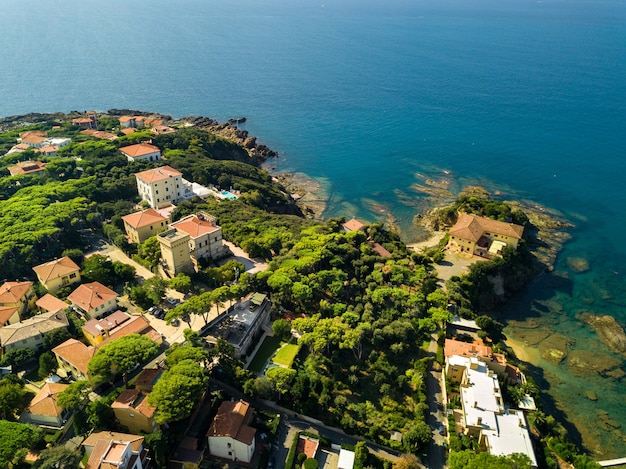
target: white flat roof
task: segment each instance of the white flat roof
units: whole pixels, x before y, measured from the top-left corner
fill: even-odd
[[[353,469],[355,457],[355,453],[352,451],[341,449],[340,452],[338,462],[338,469]]]
[[[467,319],[456,316],[454,316],[452,320],[448,323],[452,325],[453,326],[458,326],[476,330],[480,330],[480,328],[476,323],[474,320]]]
[[[533,467],[537,467],[537,462],[533,448],[525,418],[522,411],[509,410],[509,413],[496,416],[497,422],[497,429],[493,430],[483,430],[483,434],[487,439],[487,444],[489,452],[494,455],[510,455],[514,453],[521,453],[526,455],[531,459]]]

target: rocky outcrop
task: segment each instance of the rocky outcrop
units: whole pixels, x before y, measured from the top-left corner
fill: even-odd
[[[586,259],[577,257],[568,257],[567,262],[571,269],[577,272],[584,272],[588,270],[589,270],[589,263]]]
[[[569,338],[560,334],[552,334],[541,342],[538,347],[539,347],[543,358],[554,363],[559,363],[567,357],[570,348],[574,342]]]
[[[581,350],[577,350],[569,353],[567,363],[574,374],[581,376],[598,373],[602,375],[606,375],[606,373],[619,367],[622,363],[620,359],[608,355],[597,351]]]
[[[588,311],[578,313],[577,318],[583,321],[591,327],[595,331],[602,342],[615,352],[626,356],[626,334],[624,330],[612,316],[604,315],[598,316]]]

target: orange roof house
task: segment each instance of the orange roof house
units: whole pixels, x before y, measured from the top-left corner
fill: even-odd
[[[117,293],[98,282],[81,285],[72,292],[68,297],[72,304],[74,306],[91,318],[96,318],[101,316],[108,312],[117,308]]]
[[[33,307],[37,298],[33,287],[34,283],[29,281],[4,282],[0,287],[0,306],[5,306],[16,307],[20,315],[24,314],[29,309]]]
[[[149,466],[147,450],[143,448],[144,437],[140,436],[123,433],[106,431],[92,433],[82,444],[89,458],[85,468],[88,469],[142,469]]]
[[[99,320],[97,319],[91,319],[84,324],[81,328],[84,334],[85,338],[91,345],[96,346],[104,341],[109,336],[110,331],[121,325],[131,319],[131,316],[124,312],[120,311],[116,311],[105,318]]]
[[[38,314],[23,321],[17,323],[6,325],[0,328],[0,344],[5,352],[13,349],[22,348],[27,348],[36,351],[42,351],[45,336],[59,329],[67,328],[69,324],[65,313],[63,310],[54,312]]]
[[[122,217],[124,224],[125,230],[131,241],[137,243],[141,243],[150,237],[161,231],[167,227],[167,219],[154,209],[151,208],[140,212],[136,212]]]
[[[344,230],[349,232],[363,230],[363,229],[365,225],[361,222],[353,218],[345,223],[341,226],[345,229]]]
[[[511,223],[502,222],[483,217],[465,213],[460,213],[457,223],[449,230],[450,239],[448,243],[448,248],[454,251],[467,253],[484,257],[490,257],[494,255],[499,255],[506,246],[511,246],[516,248],[523,235],[524,227]]]
[[[67,256],[33,267],[39,281],[49,292],[53,293],[63,286],[75,283],[80,282],[80,267]]]
[[[0,328],[7,324],[14,324],[20,322],[19,308],[14,306],[0,306]]]
[[[18,175],[33,174],[41,173],[45,171],[46,164],[39,161],[25,161],[23,162],[19,162],[7,168],[9,172],[12,176]]]
[[[88,378],[88,365],[89,361],[94,355],[96,351],[95,347],[91,346],[87,346],[83,343],[75,339],[69,339],[51,350],[55,355],[61,371],[68,376],[72,376],[78,380],[83,380]]]
[[[149,161],[157,161],[161,159],[161,152],[159,148],[153,145],[146,143],[138,143],[140,144],[129,145],[131,146],[121,147],[119,150],[127,157],[128,161],[133,161],[141,159]]]
[[[222,232],[221,227],[217,225],[215,217],[203,212],[193,215],[189,215],[174,223],[170,224],[170,228],[174,228],[178,231],[189,235],[189,252],[193,260],[196,261],[201,258],[209,258],[216,259],[220,257],[224,254],[224,247],[222,239]]]
[[[40,299],[36,301],[36,305],[41,312],[55,312],[69,307],[70,305],[61,300],[54,296],[48,293]]]
[[[217,457],[249,463],[251,461],[255,448],[255,439],[256,429],[249,426],[252,418],[253,408],[246,402],[241,400],[236,402],[226,401],[221,404],[207,434],[210,454]]]
[[[147,398],[148,394],[136,389],[125,389],[111,405],[116,418],[123,427],[127,428],[130,433],[151,433],[157,430],[158,426],[154,420],[154,416],[156,409],[148,403]]]
[[[151,392],[154,386],[163,373],[163,370],[160,368],[144,368],[140,373],[135,379],[134,384],[135,389],[137,389],[148,392]]]
[[[119,338],[133,334],[139,334],[147,337],[159,345],[162,343],[163,339],[162,334],[152,327],[147,319],[141,315],[136,314],[131,316],[129,320],[124,322],[110,330],[107,337],[97,345],[101,347]]]
[[[34,132],[26,132],[21,135],[19,140],[18,138],[18,143],[22,143],[26,144],[30,147],[35,148],[40,148],[44,146],[47,142],[47,132],[32,131]]]
[[[60,383],[45,383],[20,416],[19,421],[25,423],[59,428],[63,427],[69,412],[58,405],[57,401],[58,395],[66,389],[69,385]]]
[[[182,176],[182,173],[167,165],[161,167],[140,172],[135,174],[136,178],[147,183],[153,183],[167,180],[167,179],[175,177]]]
[[[181,200],[190,198],[194,195],[192,185],[182,178],[182,173],[169,166],[162,166],[162,167],[135,173],[138,192],[142,200],[146,201],[152,209],[160,209],[171,205]]]

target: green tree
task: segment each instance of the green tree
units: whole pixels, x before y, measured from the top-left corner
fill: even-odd
[[[33,469],[78,469],[80,466],[81,454],[64,446],[58,446],[54,447],[48,448],[41,452],[38,459],[33,465]]]
[[[426,448],[432,438],[431,428],[422,420],[414,420],[403,430],[402,440],[405,450],[412,452],[418,452]]]
[[[40,355],[39,360],[39,365],[38,374],[41,379],[45,378],[57,370],[58,364],[56,358],[54,354],[50,352],[45,352]]]
[[[25,364],[30,359],[34,358],[35,354],[33,350],[24,348],[19,348],[17,349],[12,349],[5,353],[0,362],[1,366],[12,366],[15,370],[15,368],[19,368]]]
[[[167,284],[165,280],[158,276],[154,276],[146,280],[143,285],[146,290],[147,295],[150,300],[152,300],[153,304],[159,304],[165,295]]]
[[[126,373],[155,355],[158,351],[158,346],[151,340],[145,336],[137,334],[132,334],[120,338],[100,348],[88,364],[88,370],[96,383],[100,382],[109,381],[117,374],[122,373],[126,381]]]
[[[186,274],[181,272],[176,275],[176,276],[169,280],[168,287],[183,293],[188,293],[191,289],[193,285],[192,281],[190,276]]]
[[[8,467],[10,463],[14,460],[15,455],[25,449],[34,449],[43,442],[44,436],[43,430],[33,425],[23,424],[4,420],[0,420],[0,448],[0,468]]]
[[[402,454],[394,464],[393,469],[419,469],[422,467],[418,458],[413,454],[407,453],[409,454]]]
[[[272,330],[275,336],[279,338],[284,340],[290,337],[291,333],[291,324],[286,319],[279,318],[273,322],[272,326]]]
[[[91,402],[87,405],[86,412],[89,425],[95,429],[102,430],[114,430],[116,425],[115,415],[113,409],[111,408],[111,404],[114,400],[113,396],[100,399]]]
[[[100,254],[94,254],[84,260],[82,271],[82,276],[85,281],[92,282],[96,282],[96,281],[108,286],[113,286],[115,282],[116,276],[113,264],[107,257]]]
[[[69,384],[67,388],[58,395],[57,400],[57,404],[62,408],[74,410],[84,406],[90,401],[88,396],[91,389],[91,386],[89,382],[85,380],[80,380]]]
[[[156,408],[155,421],[161,424],[182,420],[190,415],[194,407],[204,392],[208,383],[208,379],[202,367],[192,360],[182,360],[166,371],[157,382],[148,397],[148,402]]]
[[[61,328],[50,332],[46,334],[43,339],[44,348],[47,350],[52,350],[53,348],[71,338],[71,335],[68,330],[64,328]]]
[[[169,447],[167,439],[161,430],[145,435],[145,442],[146,446],[149,450],[157,469],[163,469],[166,465],[166,457]]]
[[[7,419],[12,418],[14,413],[22,409],[24,404],[25,393],[23,384],[14,382],[14,381],[6,378],[6,377],[0,380],[0,414],[3,419]]]
[[[279,394],[279,401],[281,396],[289,391],[291,383],[297,374],[296,370],[285,368],[280,367],[276,366],[269,369],[266,374],[268,380],[270,380],[274,385]]]

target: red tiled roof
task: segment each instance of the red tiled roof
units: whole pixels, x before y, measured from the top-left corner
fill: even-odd
[[[133,158],[139,157],[156,152],[160,153],[160,149],[156,146],[144,143],[135,144],[118,149],[127,156]]]
[[[126,409],[133,409],[148,418],[153,417],[156,409],[147,402],[147,394],[137,389],[128,389],[123,391],[111,405],[111,408]]]
[[[46,164],[38,161],[27,161],[23,162],[19,162],[15,165],[9,166],[8,169],[11,175],[30,174],[44,171]]]
[[[93,283],[81,285],[70,294],[68,298],[72,303],[78,306],[85,311],[92,311],[97,307],[117,297],[117,293],[98,282],[93,282]]]
[[[191,238],[197,238],[203,235],[217,231],[219,228],[203,218],[201,218],[196,215],[191,215],[171,224],[171,226],[190,235]]]
[[[55,417],[60,416],[64,409],[57,404],[58,393],[59,394],[64,391],[68,386],[67,384],[57,383],[46,383],[32,400],[24,411],[31,414]]]
[[[490,358],[492,355],[492,349],[488,346],[469,343],[451,339],[445,339],[444,352],[446,357],[455,355],[464,356],[476,356],[484,358]]]
[[[0,286],[0,305],[12,304],[20,302],[26,295],[29,290],[33,287],[33,282],[27,281],[22,282],[17,281],[13,282],[6,282]]]
[[[361,230],[364,226],[364,224],[354,218],[352,218],[352,219],[346,222],[342,225],[346,231],[356,231]]]
[[[236,402],[226,401],[221,404],[207,434],[209,437],[214,436],[227,436],[242,442],[248,445],[252,443],[257,429],[248,426],[251,419],[253,410],[248,403],[240,400]]]
[[[80,272],[80,267],[67,256],[33,267],[33,269],[42,283],[46,283],[50,280],[68,275],[74,272]]]
[[[0,306],[0,327],[4,326],[17,311],[18,313],[18,307],[16,306]]]
[[[154,385],[158,380],[162,374],[163,370],[159,368],[145,368],[137,377],[134,382],[135,388],[143,388],[151,390]]]
[[[463,239],[468,239],[476,243],[484,233],[487,232],[504,235],[513,238],[521,239],[524,229],[522,226],[511,223],[507,223],[498,221],[483,217],[479,217],[471,214],[461,213],[457,222],[449,231],[450,235]]]
[[[122,217],[123,221],[133,228],[137,229],[142,227],[147,226],[164,221],[168,220],[155,210],[151,208],[146,210],[129,214]]]
[[[101,330],[110,331],[131,319],[131,316],[121,311],[117,311],[104,318],[99,320],[97,319],[91,319],[82,326],[82,329],[94,336],[100,335]]]
[[[83,343],[75,339],[69,339],[51,350],[52,352],[79,370],[83,375],[87,376],[89,360],[94,356],[96,349],[92,346],[87,346]]]
[[[391,257],[392,255],[388,250],[378,243],[373,243],[372,248],[379,256],[384,257]]]
[[[167,165],[161,167],[136,173],[135,172],[135,176],[139,179],[147,183],[152,183],[161,181],[173,177],[182,176],[182,173]]]
[[[69,307],[69,304],[68,304],[54,296],[48,293],[36,301],[36,306],[46,311],[50,312],[57,311]]]
[[[156,341],[161,340],[161,334],[157,332],[143,316],[139,315],[132,315],[129,320],[128,320],[109,331],[109,337],[98,345],[99,348],[121,337],[133,334],[139,334],[148,336],[151,340]]]

